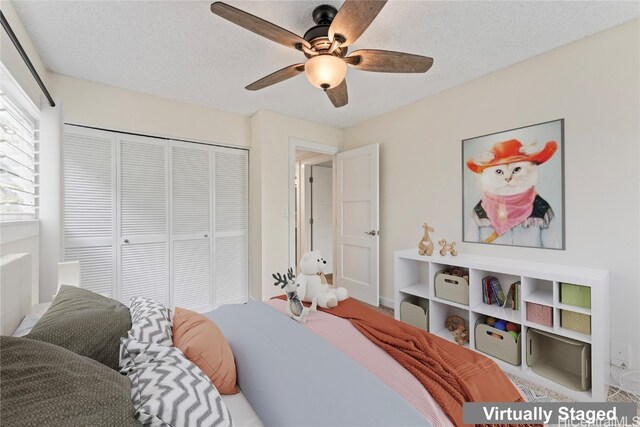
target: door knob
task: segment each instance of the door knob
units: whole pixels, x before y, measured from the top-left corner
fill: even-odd
[[[207,236],[208,238],[208,234],[204,234],[205,239]]]
[[[129,243],[129,241],[130,240],[126,239],[125,238],[124,243]]]
[[[364,233],[370,235],[372,236],[374,236],[378,233],[377,232],[376,230],[372,230]]]

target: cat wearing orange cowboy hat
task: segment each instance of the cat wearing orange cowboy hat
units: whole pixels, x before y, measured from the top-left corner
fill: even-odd
[[[479,175],[483,196],[473,209],[472,218],[466,231],[466,241],[550,248],[559,248],[557,225],[552,207],[537,193],[535,186],[537,182],[539,166],[549,160],[557,151],[557,143],[549,140],[540,151],[536,143],[524,145],[516,139],[495,143],[489,152],[484,152],[476,159],[469,159],[465,164],[471,171]]]

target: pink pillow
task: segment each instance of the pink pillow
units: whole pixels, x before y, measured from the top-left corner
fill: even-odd
[[[177,307],[174,312],[173,325],[173,340],[174,346],[181,350],[187,358],[200,368],[210,379],[220,394],[235,394],[239,392],[236,383],[236,368],[233,354],[231,348],[218,327],[209,319],[197,313]]]

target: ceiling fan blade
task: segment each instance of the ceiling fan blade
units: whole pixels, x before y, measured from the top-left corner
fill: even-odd
[[[387,0],[346,0],[336,15],[331,24],[329,30],[329,39],[334,40],[336,35],[339,35],[346,40],[342,45],[347,46],[352,44],[360,37],[373,21],[384,6]]]
[[[299,36],[274,24],[248,13],[222,2],[215,2],[211,4],[211,12],[235,24],[275,42],[291,48],[297,49],[296,46],[300,44],[310,48],[309,43]]]
[[[344,60],[358,70],[377,72],[402,73],[423,73],[429,70],[433,63],[433,59],[429,57],[393,51],[375,50],[364,49],[355,51]]]
[[[347,105],[348,101],[348,92],[347,88],[346,79],[336,87],[326,90],[327,95],[335,107],[338,108]]]
[[[296,76],[304,71],[305,65],[303,64],[295,64],[274,72],[250,84],[245,89],[253,91],[259,90],[264,88],[275,84]]]

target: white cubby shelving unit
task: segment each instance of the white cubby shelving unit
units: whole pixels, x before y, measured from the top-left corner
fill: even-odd
[[[430,256],[420,256],[416,248],[394,252],[394,299],[396,319],[400,320],[400,303],[409,296],[429,300],[429,332],[453,342],[453,336],[445,327],[444,322],[450,315],[459,315],[467,321],[470,339],[465,347],[475,350],[475,325],[477,320],[484,316],[491,316],[521,325],[521,363],[517,366],[488,355],[493,360],[505,371],[553,390],[577,401],[606,401],[610,368],[609,357],[609,272],[605,270],[473,255],[441,256],[437,254]],[[527,332],[530,328],[591,345],[591,353],[587,368],[591,374],[591,388],[586,391],[574,390],[540,375],[527,366],[526,357],[528,351]],[[465,268],[469,270],[469,305],[462,304],[437,297],[435,293],[435,274],[450,267]],[[506,294],[511,283],[520,280],[520,311],[483,303],[482,295],[482,279],[490,275],[499,279]],[[562,283],[576,284],[590,288],[591,309],[561,303],[560,291]],[[591,334],[586,334],[563,328],[561,324],[561,309],[591,316]],[[553,312],[553,326],[546,326],[526,320],[526,302],[549,306]],[[567,373],[557,372],[561,376]]]

